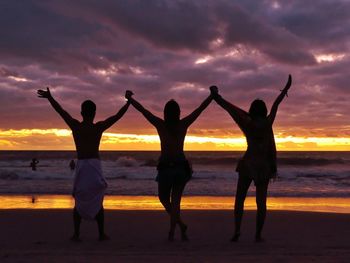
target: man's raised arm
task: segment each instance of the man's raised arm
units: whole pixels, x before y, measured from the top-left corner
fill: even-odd
[[[97,123],[102,129],[103,131],[107,129],[117,122],[120,118],[121,119],[128,109],[130,104],[129,100],[118,112],[118,113],[110,117],[103,121]]]
[[[39,98],[44,98],[48,99],[48,100],[57,113],[62,117],[68,126],[72,129],[72,128],[77,121],[78,123],[78,121],[71,117],[68,112],[65,111],[60,105],[52,96],[50,92],[50,90],[47,86],[46,90],[38,90],[37,93]]]

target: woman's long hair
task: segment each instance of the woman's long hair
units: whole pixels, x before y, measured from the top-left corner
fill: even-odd
[[[180,109],[179,105],[176,101],[172,99],[167,102],[164,108],[164,118],[165,124],[169,130],[170,131],[174,131],[175,126],[176,126],[180,119]]]
[[[259,99],[257,99],[252,102],[249,110],[249,114],[252,119],[261,118],[266,118],[267,116],[267,109],[266,105],[264,101]]]

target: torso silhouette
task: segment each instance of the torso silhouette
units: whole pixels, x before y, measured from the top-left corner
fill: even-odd
[[[99,158],[99,146],[103,131],[100,124],[98,123],[95,124],[91,122],[82,122],[76,121],[74,125],[71,126],[72,131],[77,152],[78,158],[79,159]]]
[[[186,136],[188,126],[184,125],[182,120],[175,124],[170,126],[165,123],[166,122],[162,120],[157,122],[156,128],[160,138],[161,144],[161,154],[163,158],[171,159],[175,159],[184,155],[183,149],[185,136]]]
[[[273,144],[272,139],[273,136],[271,123],[268,118],[258,118],[254,119],[250,119],[245,123],[240,126],[245,135],[247,140],[247,146],[248,144],[247,150],[245,154],[245,158],[251,159],[256,158],[262,160],[266,160],[270,158]]]

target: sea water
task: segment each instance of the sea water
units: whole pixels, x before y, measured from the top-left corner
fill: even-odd
[[[278,152],[278,179],[269,185],[269,197],[350,197],[350,152]],[[74,171],[70,169],[69,164],[71,160],[76,158],[75,151],[0,151],[0,194],[4,195],[11,194],[20,195],[25,194],[34,195],[38,194],[61,195],[67,195],[71,194],[74,175]],[[157,192],[157,185],[155,179],[157,171],[156,166],[160,152],[132,151],[102,151],[100,155],[104,174],[108,183],[107,195],[148,196],[155,196]],[[238,175],[235,170],[236,165],[243,152],[197,152],[187,152],[186,155],[191,162],[194,170],[193,177],[186,187],[184,195],[189,196],[234,196]],[[30,164],[33,157],[39,160],[36,171],[32,171]],[[255,190],[253,185],[249,191],[248,195],[253,197]]]

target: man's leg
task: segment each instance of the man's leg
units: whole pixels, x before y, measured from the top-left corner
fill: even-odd
[[[74,233],[72,237],[71,238],[72,241],[80,241],[80,231],[81,217],[78,212],[76,208],[74,206],[73,213],[74,230]]]
[[[109,240],[109,237],[105,234],[104,229],[104,208],[102,207],[98,213],[95,218],[97,222],[99,234],[99,240],[101,241],[105,240]]]

